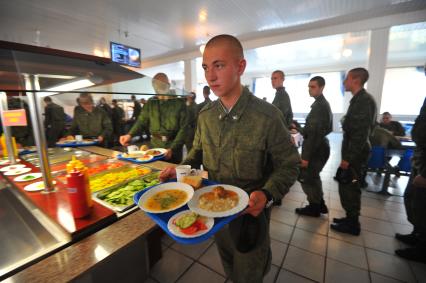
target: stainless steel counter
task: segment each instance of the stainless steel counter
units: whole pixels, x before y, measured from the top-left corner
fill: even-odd
[[[27,265],[36,259],[47,254],[64,245],[70,241],[70,237],[42,213],[11,188],[2,183],[0,185],[0,269],[0,279],[7,277],[8,273],[17,268],[21,268]]]

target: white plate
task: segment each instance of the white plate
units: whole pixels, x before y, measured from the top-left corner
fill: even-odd
[[[152,188],[141,196],[140,200],[139,198],[138,206],[143,210],[150,213],[163,213],[175,210],[185,205],[192,197],[194,193],[193,187],[189,185],[184,183],[176,182],[168,182],[170,183],[166,183],[160,184]],[[154,211],[146,207],[146,203],[149,198],[159,192],[169,190],[175,190],[173,189],[185,191],[187,194],[187,199],[180,205],[171,209],[168,209],[160,211]]]
[[[42,173],[30,173],[28,174],[22,175],[15,178],[14,177],[14,181],[19,182],[23,182],[32,181],[41,177],[42,177]],[[24,179],[28,176],[33,176],[33,178],[29,179]]]
[[[17,168],[19,169],[7,171],[3,174],[6,176],[12,176],[19,175],[30,172],[33,169],[29,168]]]
[[[1,159],[0,162],[0,166],[7,165],[10,163],[9,159]],[[16,162],[19,162],[20,160],[21,159],[16,159]]]
[[[29,191],[40,191],[44,189],[44,181],[38,181],[40,182],[36,182],[26,186],[25,188],[24,186],[24,190]]]
[[[153,157],[155,156],[149,155],[145,155],[142,157],[136,158],[137,161],[146,162],[150,161],[155,158]]]
[[[1,172],[11,171],[14,170],[24,168],[26,167],[26,165],[20,164],[14,164],[16,165],[12,165],[6,166],[0,169]]]
[[[213,185],[205,187],[195,191],[194,195],[190,201],[188,202],[188,206],[191,210],[200,215],[210,217],[225,217],[233,215],[239,213],[247,207],[249,199],[247,192],[237,187],[230,185],[222,184]],[[205,193],[210,192],[217,186],[221,186],[228,190],[238,193],[239,199],[238,204],[233,208],[229,210],[225,211],[215,212],[202,209],[198,205],[200,196]]]
[[[154,155],[152,156],[157,157],[163,155],[167,152],[167,149],[161,148],[151,148],[153,149],[149,149],[145,151],[145,154]],[[154,154],[148,152],[152,151],[155,150],[161,152],[158,154]]]
[[[198,231],[197,233],[190,235],[185,234],[181,232],[180,228],[176,226],[173,222],[176,218],[183,214],[191,212],[190,210],[186,210],[184,211],[180,211],[182,212],[176,214],[168,220],[168,230],[173,234],[176,236],[183,238],[191,238],[198,237],[205,234],[211,230],[214,225],[214,219],[210,217],[206,217],[206,221],[205,224],[208,228],[205,230]]]

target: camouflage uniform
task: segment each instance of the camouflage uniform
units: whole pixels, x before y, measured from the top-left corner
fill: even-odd
[[[426,247],[426,188],[420,188],[413,186],[412,181],[418,174],[426,178],[426,98],[412,130],[412,137],[416,144],[416,147],[413,154],[412,165],[412,170],[408,184],[404,194],[404,200],[408,221],[414,225],[414,233],[418,233],[423,245]]]
[[[187,105],[188,117],[188,126],[187,133],[185,137],[185,144],[188,151],[189,152],[192,147],[192,144],[194,139],[197,122],[198,114],[199,110],[199,105],[197,105],[194,101],[193,103],[188,106]]]
[[[46,136],[47,142],[49,147],[54,147],[56,143],[63,135],[65,127],[65,115],[63,107],[60,106],[54,103],[48,103],[45,108],[45,117],[44,124],[46,131]]]
[[[152,97],[144,106],[141,113],[129,133],[132,137],[142,130],[149,130],[151,134],[151,140],[150,142],[152,147],[167,148],[172,149],[172,159],[168,161],[175,163],[179,163],[182,159],[182,149],[184,142],[187,129],[187,112],[185,103],[181,99],[171,98],[164,100],[153,98]]]
[[[309,162],[304,181],[302,184],[302,188],[306,194],[310,204],[320,204],[323,199],[323,195],[322,184],[320,174],[330,155],[330,148],[328,139],[326,137],[332,130],[332,114],[330,106],[328,102],[322,94],[317,97],[311,107],[311,110],[307,117],[305,126],[302,132],[304,140],[302,147],[302,159],[309,161]]]
[[[405,136],[405,130],[403,126],[397,121],[389,121],[391,122],[387,124],[381,123],[379,124],[380,126],[381,127],[388,130],[388,131],[392,132],[393,135],[398,136]]]
[[[184,163],[196,167],[203,164],[209,175],[209,179],[221,183],[234,185],[243,189],[248,193],[261,189],[267,190],[272,196],[275,202],[279,203],[290,187],[296,180],[300,158],[296,148],[292,145],[289,133],[282,121],[282,116],[276,108],[252,95],[248,90],[244,89],[241,96],[229,114],[219,100],[211,103],[200,112],[193,147]],[[269,271],[271,258],[269,232],[269,220],[270,210],[266,209],[257,218],[252,217],[253,225],[243,227],[240,231],[237,225],[241,223],[242,215],[232,222],[215,236],[216,241],[225,271],[232,278],[233,282],[261,282],[264,275]],[[243,240],[253,234],[258,235],[255,247],[242,253],[237,239]]]
[[[107,114],[104,110],[94,107],[92,112],[87,112],[82,108],[77,111],[75,111],[75,115],[70,129],[68,134],[75,135],[81,135],[84,137],[94,137],[103,136],[105,145],[109,138],[110,140],[113,130],[111,121]]]
[[[343,132],[342,153],[342,159],[348,161],[353,172],[359,181],[361,175],[364,167],[366,166],[371,148],[369,137],[375,125],[377,117],[377,107],[373,97],[362,88],[350,101],[350,105],[344,118],[342,125]],[[345,210],[348,218],[358,218],[360,213],[361,199],[360,181],[347,184],[339,183],[339,193],[342,206]]]
[[[282,112],[284,119],[284,123],[286,124],[287,128],[289,128],[293,120],[293,114],[290,99],[288,94],[285,89],[285,87],[280,87],[276,89],[276,93],[274,99],[272,103],[274,105]]]
[[[380,126],[376,126],[373,131],[371,136],[370,137],[370,141],[372,146],[380,146],[386,148],[388,148],[397,149],[401,147],[401,143],[400,142],[390,131],[385,129]]]

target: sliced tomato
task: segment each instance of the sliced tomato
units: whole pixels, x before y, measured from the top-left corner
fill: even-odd
[[[185,234],[188,235],[190,235],[194,234],[199,230],[197,224],[196,226],[196,221],[194,224],[184,229],[181,228],[180,231]]]
[[[206,230],[207,228],[207,227],[204,222],[198,219],[197,219],[195,223],[196,223],[198,230]]]

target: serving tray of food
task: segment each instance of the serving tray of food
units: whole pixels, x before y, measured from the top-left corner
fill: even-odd
[[[94,200],[111,209],[115,211],[120,213],[125,211],[135,206],[133,199],[133,195],[137,192],[153,186],[159,183],[159,172],[155,172],[150,174],[131,180],[125,183],[122,183],[100,191],[96,192],[92,195]]]
[[[194,192],[188,184],[172,181],[150,187],[136,193],[133,197],[135,203],[174,240],[182,244],[195,244],[200,243],[208,239],[216,233],[224,226],[240,215],[243,210],[247,207],[248,201],[248,194],[241,189],[233,186],[220,184],[203,178],[202,183],[203,187]],[[215,203],[212,205],[206,205],[206,201]],[[184,196],[180,196],[180,192],[185,192]]]

